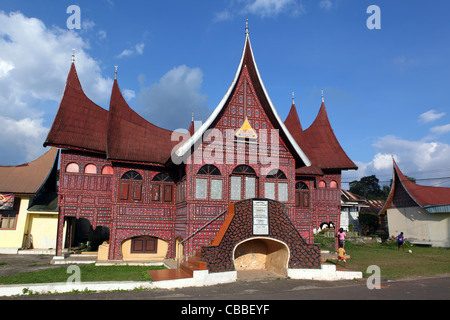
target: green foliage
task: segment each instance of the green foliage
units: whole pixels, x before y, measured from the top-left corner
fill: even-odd
[[[350,188],[349,191],[353,193],[364,197],[368,199],[375,200],[382,200],[386,199],[389,193],[389,189],[387,186],[383,186],[383,189],[381,189],[379,183],[379,179],[374,175],[363,177],[358,181],[353,181],[349,183]]]
[[[362,229],[363,234],[367,235],[370,234],[374,234],[377,230],[379,226],[379,218],[377,214],[372,212],[361,212],[359,215],[359,222]]]

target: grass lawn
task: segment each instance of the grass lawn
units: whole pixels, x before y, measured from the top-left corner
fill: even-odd
[[[79,265],[80,269],[80,281],[85,282],[110,281],[150,281],[151,278],[147,270],[152,270],[165,269],[165,267],[157,266],[106,266],[84,265]],[[43,270],[30,273],[24,273],[7,276],[0,276],[0,284],[21,284],[42,283],[65,282],[74,274],[73,272],[67,273],[68,266],[59,268]]]
[[[397,249],[397,243],[356,244],[346,240],[345,248],[347,254],[351,256],[347,261],[347,269],[351,270],[362,271],[365,278],[371,275],[366,273],[368,266],[373,265],[380,267],[381,275],[381,279],[398,279],[419,276],[423,276],[441,274],[450,274],[450,250],[443,248],[420,247],[407,244],[405,247],[405,252]],[[322,244],[322,248],[326,249],[330,249],[330,245],[335,239],[321,239],[316,236],[316,242]],[[342,261],[338,266],[343,266]],[[413,253],[408,253],[409,249]],[[335,263],[336,261],[330,262]]]

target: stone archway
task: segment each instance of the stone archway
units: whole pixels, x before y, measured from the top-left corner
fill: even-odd
[[[237,244],[233,251],[233,258],[236,271],[249,270],[264,270],[275,273],[280,275],[287,276],[287,270],[289,258],[289,249],[287,245],[281,241],[265,237],[256,237],[247,239]]]

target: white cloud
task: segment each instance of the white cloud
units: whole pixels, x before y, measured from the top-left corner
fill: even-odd
[[[136,44],[133,48],[124,50],[116,57],[121,58],[129,57],[135,55],[142,55],[144,52],[145,44],[143,43],[138,43],[140,44]]]
[[[331,10],[333,6],[333,2],[332,4],[331,0],[322,0],[319,2],[319,6],[322,10],[323,9],[327,11]]]
[[[143,87],[138,96],[137,103],[138,107],[142,110],[142,115],[146,117],[149,121],[161,127],[172,130],[180,128],[188,128],[191,120],[191,116],[193,111],[196,120],[205,120],[209,115],[211,111],[208,107],[208,97],[200,92],[203,79],[203,72],[198,68],[191,68],[183,65],[174,68],[168,72],[161,78],[159,82],[148,87]]]
[[[358,167],[358,171],[354,172],[343,172],[343,181],[347,181],[358,180],[362,177],[374,174],[381,180],[388,183],[392,176],[392,155],[404,174],[412,173],[412,176],[419,175],[420,178],[430,178],[429,172],[435,172],[439,177],[439,171],[449,170],[450,149],[450,145],[439,141],[432,141],[418,140],[420,141],[409,140],[391,135],[387,135],[378,139],[373,145],[376,151],[376,153],[372,160],[368,162],[362,162],[354,161]],[[421,181],[421,184],[426,184],[430,181]]]
[[[428,123],[433,122],[441,118],[446,114],[445,112],[439,113],[437,113],[437,111],[433,109],[421,114],[419,117],[419,121],[424,123]]]
[[[450,124],[445,124],[447,125],[437,126],[436,126],[430,129],[431,132],[435,134],[440,135],[450,132]]]
[[[279,15],[281,13],[294,13],[290,10],[297,10],[297,2],[294,0],[254,0],[247,3],[243,10],[245,12],[251,13],[261,17],[270,17]]]
[[[95,102],[99,104],[106,104],[109,100],[112,84],[112,79],[103,77],[98,63],[85,51],[89,49],[89,44],[79,34],[74,31],[54,27],[49,28],[39,19],[26,17],[20,12],[6,13],[0,10],[0,78],[0,105],[2,129],[7,123],[8,127],[8,138],[6,142],[2,142],[2,150],[0,158],[0,164],[15,164],[30,160],[39,156],[45,151],[42,146],[55,115],[57,106],[61,98],[70,66],[72,48],[76,48],[76,63],[77,71],[87,95]]]
[[[125,100],[129,101],[135,98],[136,96],[135,91],[133,90],[128,89],[124,89],[123,92],[122,92],[125,99]]]
[[[305,12],[302,2],[297,0],[241,0],[237,1],[231,1],[229,7],[215,14],[212,22],[218,22],[230,20],[235,16],[252,14],[261,18],[274,17],[284,14],[292,16],[296,16]]]

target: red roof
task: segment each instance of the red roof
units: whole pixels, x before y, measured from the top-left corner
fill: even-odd
[[[296,169],[296,174],[304,174],[323,175],[323,171],[316,165],[316,161],[314,160],[313,153],[310,148],[309,143],[305,135],[294,103],[293,103],[291,107],[290,111],[285,121],[285,125],[297,143],[304,152],[308,158],[311,162],[311,165],[308,167],[301,167]]]
[[[49,145],[64,148],[74,148],[97,152],[106,152],[106,135],[108,111],[100,107],[91,101],[85,94],[79,80],[74,63],[72,63],[61,102],[54,121],[46,140],[44,146]]]
[[[140,116],[133,110],[129,106],[123,97],[118,85],[115,79],[111,97],[108,122],[107,149],[107,159],[131,162],[140,162],[150,164],[164,164],[169,160],[174,147],[179,141],[171,141],[172,131],[157,127]]]
[[[308,167],[297,169],[296,173],[301,174],[323,174],[322,169],[338,169],[343,170],[358,169],[342,148],[336,137],[330,124],[324,102],[322,104],[315,120],[308,129],[303,130],[294,103],[292,106],[289,114],[285,121],[286,126],[296,141],[311,161],[312,165]]]
[[[429,206],[446,205],[450,205],[450,188],[440,187],[425,186],[419,185],[409,180],[401,171],[393,159],[394,166],[394,170],[396,177],[393,178],[398,178],[403,186],[410,196],[414,199],[416,203],[422,207]]]

